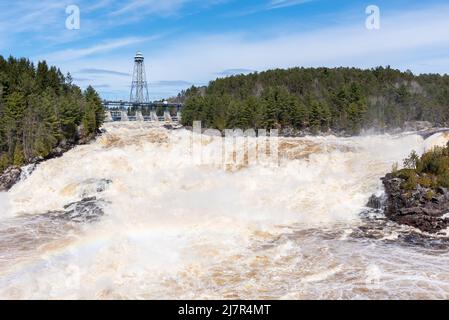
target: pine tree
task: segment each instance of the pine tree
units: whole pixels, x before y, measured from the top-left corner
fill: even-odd
[[[245,111],[248,115],[249,120],[250,119],[248,128],[251,128],[256,129],[261,127],[262,115],[260,106],[260,102],[257,98],[253,96],[249,96],[245,101]]]
[[[17,139],[18,141],[22,135],[23,124],[22,121],[24,117],[26,105],[25,102],[25,98],[23,94],[19,92],[14,92],[7,96],[1,121],[1,126],[5,136],[5,140],[8,146],[9,155],[13,155],[14,149]]]
[[[36,72],[36,81],[38,86],[40,90],[42,90],[46,89],[49,84],[48,77],[49,71],[47,63],[44,61],[42,61],[38,63],[38,66]]]
[[[294,112],[295,104],[293,97],[289,94],[288,90],[284,87],[279,87],[276,91],[276,103],[279,109],[279,122],[281,126],[290,126],[292,123],[292,116]]]
[[[297,99],[293,98],[294,109],[293,110],[293,117],[292,115],[293,121],[293,126],[298,129],[302,129],[306,127],[308,123],[309,119],[309,114],[307,109],[304,104]]]
[[[91,135],[95,132],[96,128],[96,122],[95,105],[91,102],[86,104],[87,105],[84,117],[82,122],[83,126],[83,130],[85,137],[87,137]]]
[[[96,92],[92,86],[90,86],[85,90],[84,95],[86,100],[90,106],[94,111],[95,115],[95,128],[99,128],[103,124],[105,117],[105,111],[103,107],[102,108],[102,103],[100,97],[97,92]]]
[[[5,154],[1,155],[0,156],[0,173],[1,173],[9,167],[10,163],[8,156]]]
[[[276,128],[278,123],[278,107],[276,99],[276,92],[274,88],[270,87],[265,93],[262,102],[262,108],[263,112],[262,119],[262,126],[267,129]]]
[[[16,166],[21,166],[25,164],[25,157],[24,157],[22,145],[19,143],[17,143],[15,147],[14,153],[13,156],[13,165]]]
[[[318,132],[321,128],[322,120],[322,110],[321,105],[318,101],[313,101],[310,108],[309,124],[311,129],[314,133]]]

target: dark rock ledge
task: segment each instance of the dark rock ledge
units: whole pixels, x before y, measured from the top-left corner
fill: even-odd
[[[20,167],[16,167],[12,166],[14,167],[10,167],[1,175],[0,176],[0,192],[8,191],[11,188],[19,181],[21,176],[22,170]]]
[[[441,187],[435,189],[431,188],[426,188],[419,185],[413,190],[406,190],[400,186],[406,181],[393,175],[394,174],[388,174],[382,179],[385,190],[386,196],[381,205],[381,199],[377,199],[374,195],[370,200],[369,207],[378,207],[383,206],[386,217],[390,220],[403,225],[414,227],[422,231],[434,234],[440,232],[449,227],[449,190]]]

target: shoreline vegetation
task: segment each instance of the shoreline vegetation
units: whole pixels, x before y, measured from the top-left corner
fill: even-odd
[[[187,127],[191,127],[194,121],[202,121],[203,127],[220,130],[237,128],[243,130],[252,128],[267,129],[279,129],[281,134],[297,136],[308,134],[316,135],[330,133],[341,136],[352,136],[371,129],[376,132],[397,132],[409,129],[420,130],[423,125],[429,127],[446,127],[449,123],[449,76],[436,74],[413,75],[411,71],[403,72],[387,67],[380,67],[368,70],[352,68],[303,68],[279,69],[245,75],[237,75],[212,81],[205,87],[192,87],[182,92],[171,101],[185,103],[182,118],[182,124]]]
[[[59,69],[53,66],[49,67],[45,61],[41,61],[36,66],[26,58],[16,59],[12,57],[4,59],[0,54],[0,177],[6,181],[0,181],[0,189],[9,189],[12,185],[12,181],[20,176],[22,166],[43,161],[60,155],[77,145],[87,143],[95,137],[104,121],[105,115],[99,94],[90,86],[84,91],[72,83],[72,78],[70,74],[64,76]]]

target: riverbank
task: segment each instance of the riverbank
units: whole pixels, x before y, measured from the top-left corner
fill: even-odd
[[[61,157],[67,152],[79,145],[84,145],[89,143],[93,141],[100,135],[106,131],[102,130],[97,130],[95,134],[92,134],[84,137],[82,136],[77,137],[77,139],[73,141],[66,141],[53,148],[49,155],[45,157],[39,157],[27,162],[24,166],[10,166],[4,171],[0,175],[0,192],[6,192],[10,190],[14,185],[22,179],[22,177],[30,175],[34,170],[38,164],[48,160]]]

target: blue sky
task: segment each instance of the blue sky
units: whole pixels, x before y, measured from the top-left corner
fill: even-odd
[[[73,75],[76,83],[82,87],[92,84],[105,98],[127,100],[135,51],[141,50],[145,54],[147,75],[150,83],[150,96],[154,99],[169,97],[192,85],[202,85],[216,78],[237,73],[298,66],[313,67],[351,66],[365,68],[381,65],[389,65],[404,70],[409,69],[416,73],[449,73],[449,5],[447,1],[435,0],[422,1],[408,0],[370,1],[348,0],[122,0],[72,1],[44,0],[36,1],[22,0],[10,1],[0,0],[0,55],[7,56],[26,57],[36,61],[44,59]],[[381,30],[369,30],[365,27],[366,9],[370,4],[380,7]],[[80,30],[67,30],[66,25],[66,6],[75,4],[80,8],[81,26]]]

